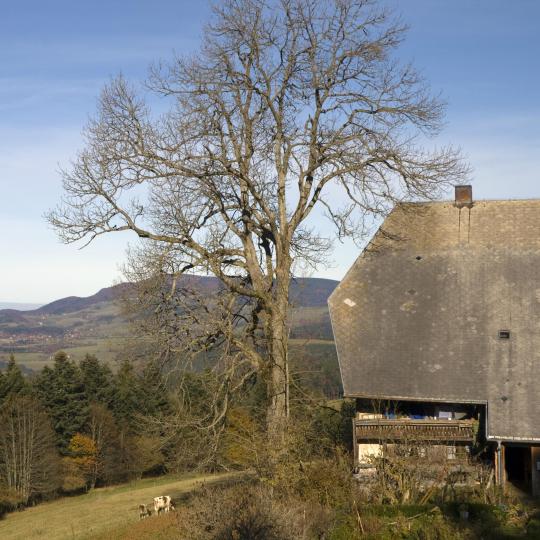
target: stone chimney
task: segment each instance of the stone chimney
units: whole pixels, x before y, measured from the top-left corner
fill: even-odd
[[[455,188],[455,207],[460,208],[466,207],[470,208],[473,206],[472,191],[472,185],[456,185]]]

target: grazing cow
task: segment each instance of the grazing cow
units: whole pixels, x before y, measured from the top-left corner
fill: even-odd
[[[146,508],[148,507],[144,504],[140,504],[139,507],[139,517],[141,520],[151,516],[152,512],[150,508]]]
[[[162,512],[168,512],[175,509],[175,507],[170,496],[160,496],[154,498],[154,507],[155,513],[159,515]]]

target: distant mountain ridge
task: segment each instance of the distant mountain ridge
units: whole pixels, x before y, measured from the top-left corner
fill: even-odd
[[[28,310],[10,309],[0,309],[0,322],[24,322],[25,316],[40,315],[59,315],[72,313],[86,309],[97,303],[114,301],[133,284],[128,283],[122,283],[109,287],[105,287],[93,295],[86,297],[69,296],[52,302],[37,308]],[[339,282],[334,280],[322,278],[294,278],[291,282],[291,290],[290,294],[291,302],[294,307],[325,307],[328,298]],[[201,291],[210,293],[219,290],[221,284],[217,278],[210,276],[204,276],[187,275],[182,277],[184,281],[179,284],[183,286],[190,286]]]
[[[37,309],[26,313],[33,314],[38,314],[58,315],[76,312],[101,302],[108,302],[113,301],[118,298],[122,291],[131,286],[128,282],[101,289],[96,293],[88,297],[83,297],[71,296],[60,299],[40,307]]]
[[[33,310],[0,309],[0,360],[7,360],[9,354],[14,353],[18,360],[31,369],[40,369],[60,348],[79,360],[86,353],[94,354],[108,362],[114,362],[124,353],[126,340],[137,340],[140,336],[133,336],[128,322],[123,316],[120,304],[114,300],[134,286],[129,283],[124,283],[107,287],[88,297],[71,296],[57,300]],[[291,281],[290,293],[291,303],[291,340],[300,339],[303,346],[308,339],[332,341],[332,334],[327,305],[327,299],[337,285],[337,281],[320,278],[296,278]],[[183,277],[179,285],[197,290],[210,297],[222,288],[220,281],[214,277],[189,275]]]

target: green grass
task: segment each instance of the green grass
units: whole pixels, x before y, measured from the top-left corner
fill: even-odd
[[[116,359],[118,355],[125,351],[126,338],[122,337],[98,337],[91,339],[83,339],[84,343],[76,346],[66,346],[57,348],[63,350],[73,358],[80,361],[87,354],[91,354],[95,355],[102,361],[114,368]],[[36,371],[41,370],[44,366],[53,364],[52,354],[37,352],[16,352],[15,356],[18,363]],[[6,360],[10,356],[6,353],[1,353],[0,358]]]
[[[227,473],[216,475],[185,475],[179,478],[170,476],[148,479],[112,487],[96,489],[85,495],[67,497],[10,514],[0,521],[0,539],[5,540],[31,540],[35,539],[52,540],[74,539],[87,540],[103,537],[111,540],[118,531],[129,531],[138,524],[138,504],[151,504],[153,497],[165,494],[178,498],[205,483],[219,483],[230,479],[236,475]],[[161,520],[163,516],[153,516],[146,521]],[[146,527],[155,528],[159,526],[155,523],[149,523]]]

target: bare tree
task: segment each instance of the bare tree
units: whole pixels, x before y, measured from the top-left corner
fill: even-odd
[[[0,410],[0,483],[16,491],[25,504],[32,496],[51,492],[58,488],[60,483],[60,475],[59,458],[55,446],[55,437],[49,419],[36,400],[32,398],[19,396],[9,399]]]
[[[89,411],[88,434],[95,446],[96,450],[96,458],[93,464],[92,474],[90,480],[90,488],[93,489],[98,481],[110,482],[115,480],[115,475],[119,460],[118,453],[119,440],[118,435],[118,429],[115,423],[112,413],[103,404],[97,403],[91,403]]]
[[[243,365],[266,376],[269,403],[267,413],[269,433],[278,439],[285,431],[288,413],[287,353],[290,280],[296,264],[319,265],[332,245],[319,226],[323,214],[331,220],[338,238],[363,238],[372,219],[380,217],[399,201],[437,196],[447,184],[463,180],[468,171],[453,148],[425,150],[421,141],[439,132],[445,108],[410,65],[403,66],[391,56],[404,37],[405,28],[373,0],[228,0],[214,3],[212,20],[205,28],[199,52],[151,67],[149,78],[139,91],[119,76],[103,90],[97,115],[85,129],[86,147],[63,174],[65,194],[62,204],[47,217],[65,242],[88,241],[106,233],[130,230],[144,240],[146,276],[158,269],[172,277],[190,272],[214,274],[226,292],[250,305],[234,313],[244,318],[243,332],[228,335],[228,354],[241,357]],[[161,96],[171,107],[159,116],[151,111],[154,96]]]

